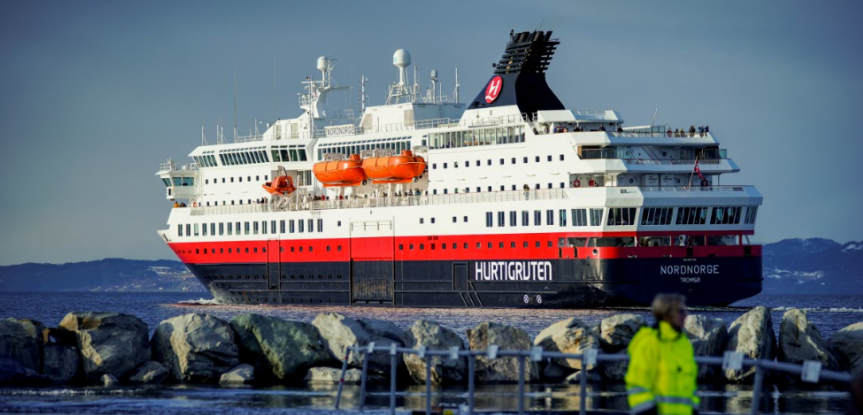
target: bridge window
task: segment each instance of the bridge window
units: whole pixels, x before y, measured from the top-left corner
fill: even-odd
[[[603,209],[599,208],[593,208],[595,209],[590,209],[590,226],[601,226],[603,213]]]
[[[707,207],[678,207],[677,214],[676,224],[699,225],[706,223]]]
[[[642,211],[641,225],[648,226],[655,226],[670,225],[674,208],[668,207],[644,207]]]
[[[756,220],[757,213],[758,207],[756,206],[751,206],[747,208],[747,211],[745,219],[745,224],[754,224]]]
[[[710,223],[713,224],[739,224],[740,219],[741,207],[714,207]]]
[[[635,220],[636,208],[610,208],[608,218],[607,225],[612,226],[627,226],[635,224]]]

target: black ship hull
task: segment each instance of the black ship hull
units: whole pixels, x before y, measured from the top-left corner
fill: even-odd
[[[219,302],[233,304],[307,305],[479,308],[585,308],[601,306],[648,305],[660,291],[685,294],[689,305],[722,306],[756,295],[762,291],[762,257],[748,255],[739,257],[571,259],[559,259],[540,261],[371,261],[241,264],[186,264]]]

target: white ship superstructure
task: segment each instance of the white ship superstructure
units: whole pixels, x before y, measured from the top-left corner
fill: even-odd
[[[460,104],[457,92],[445,98],[435,72],[428,93],[408,81],[409,53],[399,49],[393,58],[401,76],[390,86],[386,105],[363,107],[359,117],[327,109],[327,96],[341,89],[333,80],[333,59],[319,58],[320,80],[307,80],[299,102],[303,113],[296,118],[276,121],[261,134],[196,147],[189,165],[164,164],[157,174],[166,184],[167,199],[176,202],[161,236],[219,301],[241,303],[376,305],[452,307],[577,307],[608,303],[648,303],[657,291],[681,291],[695,304],[727,304],[761,291],[761,246],[748,244],[762,197],[753,186],[721,184],[722,176],[740,171],[708,129],[672,129],[665,125],[627,127],[618,111],[567,111],[545,82],[545,72],[558,43],[549,32],[513,33],[492,77],[473,100]]]

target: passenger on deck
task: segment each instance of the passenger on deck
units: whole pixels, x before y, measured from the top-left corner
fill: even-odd
[[[601,131],[605,132],[606,130],[605,126],[603,125],[605,124],[601,125],[600,126],[600,131]]]
[[[618,133],[622,133],[623,131],[622,126],[618,125],[617,131]]]
[[[672,137],[673,132],[672,131],[670,128],[667,131],[667,135],[668,137]]]
[[[179,203],[175,201],[174,206],[172,207],[177,208],[181,207],[180,206],[180,204]]]
[[[690,137],[694,137],[695,129],[694,125],[691,125],[689,131],[689,135]]]

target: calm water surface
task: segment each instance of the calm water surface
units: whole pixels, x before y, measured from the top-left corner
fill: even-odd
[[[485,320],[519,326],[535,337],[544,327],[565,318],[575,316],[589,324],[596,324],[609,315],[626,311],[649,317],[647,308],[572,310],[489,310],[272,306],[241,306],[216,304],[206,295],[184,293],[0,293],[0,317],[24,317],[38,320],[49,326],[57,325],[65,314],[74,310],[102,310],[134,314],[146,322],[152,332],[161,320],[191,312],[207,313],[226,319],[245,313],[256,313],[309,322],[320,312],[332,311],[355,317],[386,319],[405,329],[419,319],[434,320],[464,336],[464,332]],[[125,414],[262,413],[311,413],[332,412],[334,388],[226,388],[203,386],[172,386],[168,387],[89,388],[0,388],[0,413],[121,413]],[[693,308],[692,314],[704,314],[731,322],[751,307],[764,305],[772,308],[774,325],[777,330],[783,313],[791,308],[804,308],[825,337],[850,324],[863,320],[863,296],[779,296],[759,295],[728,307]],[[765,402],[764,410],[801,413],[843,413],[848,394],[826,388],[802,391],[787,386],[775,387]],[[701,388],[705,408],[718,412],[749,413],[752,389],[748,386],[707,386]],[[530,389],[534,394],[527,404],[533,409],[578,410],[578,388],[566,385],[531,385]],[[515,386],[479,386],[477,398],[477,409],[515,409],[517,405]],[[621,385],[594,385],[587,405],[626,410],[625,394]],[[404,409],[424,409],[423,387],[411,387],[397,402]],[[458,404],[463,400],[458,389],[435,390],[434,404]],[[347,412],[357,412],[358,389],[347,386],[342,407]],[[367,403],[374,411],[388,405],[388,398],[382,389],[370,395]]]

